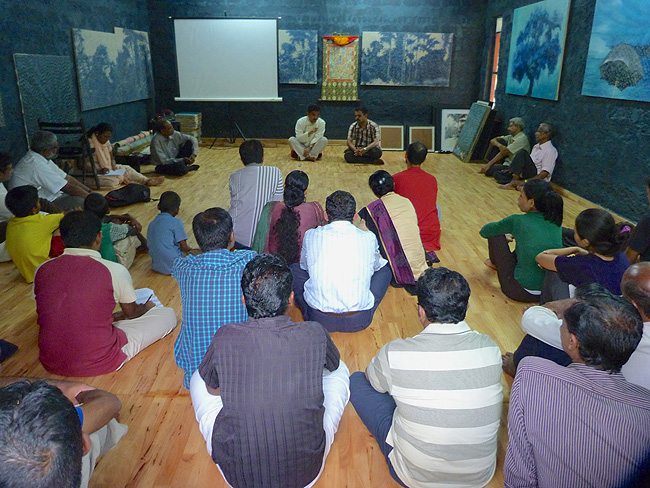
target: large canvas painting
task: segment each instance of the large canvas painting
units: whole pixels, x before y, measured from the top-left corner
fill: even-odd
[[[453,41],[453,33],[406,33],[384,32],[363,32],[362,39],[361,75],[360,81],[362,85],[423,86],[449,86]]]
[[[110,33],[78,29],[73,29],[74,50],[82,111],[148,98],[152,95],[153,83],[149,42],[147,32],[116,28],[114,33]]]
[[[516,9],[513,16],[512,31],[505,93],[552,100],[557,100],[558,96],[569,10],[570,0],[547,0]]]
[[[318,35],[316,30],[278,30],[279,52],[279,82],[291,84],[317,84],[317,75]]]
[[[650,3],[646,0],[627,0],[623,1],[597,0],[582,90],[582,95],[631,100],[650,101],[650,31],[647,26],[650,21]]]
[[[457,143],[461,130],[467,119],[470,109],[441,109],[441,145],[440,147],[441,151],[453,151]]]

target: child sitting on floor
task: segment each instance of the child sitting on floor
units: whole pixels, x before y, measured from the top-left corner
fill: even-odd
[[[184,252],[188,254],[191,250],[186,242],[188,237],[181,219],[176,217],[179,211],[181,200],[179,195],[171,190],[162,193],[158,206],[160,213],[149,225],[147,233],[149,245],[149,253],[152,259],[152,270],[162,274],[170,275],[172,265],[176,258],[182,257]]]
[[[147,240],[141,233],[142,226],[137,220],[128,214],[118,215],[109,215],[110,209],[108,202],[104,196],[98,193],[89,193],[84,202],[84,210],[92,212],[102,220],[102,239],[100,251],[102,258],[115,262],[119,262],[128,269],[132,264],[137,250],[147,250]]]
[[[33,283],[36,268],[51,257],[59,256],[63,252],[64,246],[58,231],[59,223],[63,217],[63,213],[47,214],[41,214],[38,190],[31,186],[19,186],[8,191],[5,200],[5,205],[14,216],[9,221],[7,226],[6,247],[15,265],[27,283]]]

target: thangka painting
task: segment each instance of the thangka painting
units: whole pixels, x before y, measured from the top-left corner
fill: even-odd
[[[323,41],[323,75],[321,99],[333,101],[358,101],[358,53],[359,45],[357,36],[324,36]]]
[[[317,68],[318,38],[317,31],[313,30],[278,30],[279,50],[279,82],[290,84],[317,84]]]
[[[469,113],[469,109],[441,109],[441,151],[453,151],[457,143],[461,130],[467,119]]]
[[[626,0],[622,2],[614,2],[610,0],[597,0],[582,90],[583,95],[629,100],[650,101],[650,31],[647,26],[650,21],[650,3],[646,0]]]
[[[150,98],[153,90],[153,82],[148,34],[144,32],[119,28],[114,28],[115,33],[110,33],[78,29],[72,29],[78,83],[82,109],[83,111],[143,99]]]
[[[453,41],[453,33],[409,33],[383,32],[362,32],[361,85],[418,86],[449,86]]]
[[[514,10],[506,86],[506,93],[552,100],[557,100],[558,96],[570,4],[570,0],[547,0],[523,7]]]

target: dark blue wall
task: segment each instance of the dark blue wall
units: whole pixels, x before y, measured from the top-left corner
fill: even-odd
[[[279,29],[316,29],[321,37],[336,32],[359,36],[363,31],[432,32],[454,32],[454,45],[450,86],[445,88],[381,87],[360,87],[359,97],[370,111],[369,117],[382,124],[439,125],[437,107],[468,107],[479,95],[481,84],[479,76],[483,55],[486,4],[485,0],[364,0],[354,2],[335,0],[242,0],[238,1],[216,0],[149,0],[149,15],[157,109],[168,108],[174,111],[200,111],[203,115],[203,135],[209,137],[228,135],[228,103],[173,102],[178,93],[173,26],[169,17],[221,17],[226,10],[229,17],[281,17]],[[320,97],[320,85],[280,85],[281,103],[232,103],[231,108],[246,137],[269,138],[285,138],[292,135],[295,120],[305,112],[307,105]],[[353,120],[354,102],[322,102],[322,114],[328,125],[328,138],[345,139],[348,126]],[[322,46],[319,45],[319,81],[322,74]]]
[[[108,32],[113,32],[114,26],[138,30],[149,31],[149,22],[146,0],[105,0],[101,1],[59,0],[28,1],[24,0],[3,0],[0,5],[0,30],[2,37],[0,44],[0,84],[6,127],[0,128],[1,150],[9,152],[19,158],[28,148],[23,123],[13,59],[15,53],[56,55],[73,57],[71,27]],[[115,141],[145,128],[151,102],[140,101],[83,112],[82,115],[88,126],[104,121],[112,123],[115,129],[114,137]]]
[[[486,18],[486,31],[493,29],[493,17],[503,16],[503,23],[496,108],[506,118],[523,115],[528,124],[527,134],[534,143],[533,133],[537,124],[544,121],[552,122],[560,132],[555,143],[559,150],[562,161],[553,177],[557,184],[629,218],[638,219],[648,206],[644,183],[645,177],[650,175],[650,146],[647,142],[650,135],[650,103],[581,96],[581,92],[596,0],[571,0],[570,12],[558,102],[505,94],[505,82],[510,47],[513,9],[535,2],[530,0],[490,0]],[[482,74],[488,67],[484,64]]]

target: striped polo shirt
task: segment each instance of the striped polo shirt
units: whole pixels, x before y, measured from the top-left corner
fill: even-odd
[[[396,402],[396,408],[386,442],[393,447],[389,458],[397,475],[408,487],[482,487],[493,477],[496,465],[497,437],[502,407],[501,354],[497,345],[487,336],[471,330],[465,322],[454,324],[431,324],[415,337],[404,339],[398,338],[385,345],[367,367],[367,375],[373,387],[380,392],[388,392]]]

